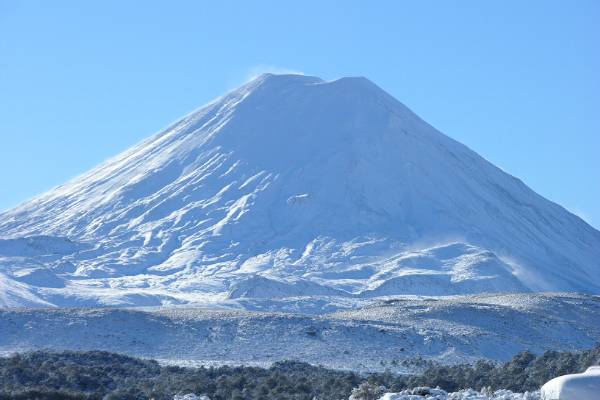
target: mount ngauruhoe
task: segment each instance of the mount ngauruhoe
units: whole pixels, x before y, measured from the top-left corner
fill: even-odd
[[[428,296],[508,292],[567,291],[600,294],[600,233],[562,207],[547,200],[461,144],[440,133],[372,82],[363,78],[345,78],[328,82],[308,76],[266,74],[218,99],[129,150],[77,178],[0,215],[0,306],[115,306],[229,303],[311,297],[351,302],[379,296],[422,295]]]

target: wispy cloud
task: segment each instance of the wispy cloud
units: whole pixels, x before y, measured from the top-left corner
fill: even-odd
[[[261,64],[251,67],[247,72],[245,78],[246,81],[249,81],[264,73],[283,74],[291,74],[304,75],[304,72],[297,70],[289,68],[271,65],[265,64]]]

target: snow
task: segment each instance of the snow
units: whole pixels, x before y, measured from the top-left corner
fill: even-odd
[[[315,77],[266,74],[218,99],[129,150],[77,178],[0,215],[0,270],[9,294],[0,296],[0,306],[113,306],[205,304],[224,299],[255,296],[261,299],[285,296],[332,296],[331,304],[389,295],[453,295],[492,292],[566,291],[599,293],[600,233],[563,208],[539,196],[515,178],[503,172],[461,144],[440,133],[366,78],[344,78],[327,82]]]
[[[199,396],[192,393],[188,393],[190,394],[180,395],[175,395],[172,400],[210,400],[210,398],[209,397],[205,395],[201,395]]]
[[[514,393],[507,390],[500,390],[493,392],[481,392],[470,389],[463,390],[456,392],[448,393],[440,389],[426,388],[416,388],[397,393],[387,393],[380,398],[380,400],[540,400],[539,392]],[[174,396],[173,400],[211,400],[206,396],[198,396],[194,394],[188,394],[184,395],[178,395]],[[414,393],[421,393],[421,395]]]
[[[535,392],[515,393],[508,390],[498,390],[493,392],[489,391],[476,391],[472,389],[461,390],[457,392],[448,393],[440,389],[436,389],[423,387],[406,390],[398,393],[387,393],[380,398],[380,400],[541,400],[539,392]]]
[[[30,291],[28,286],[15,281],[0,273],[0,304],[6,307],[46,307],[51,306],[51,304],[43,300]]]
[[[544,384],[541,390],[541,396],[542,400],[596,400],[600,392],[600,366],[592,366],[583,373],[565,375],[555,378]]]
[[[221,300],[205,307],[174,306],[127,309],[121,308],[0,309],[0,353],[41,349],[102,350],[158,359],[165,363],[191,366],[204,365],[242,364],[264,366],[283,360],[299,360],[332,368],[360,371],[389,371],[402,373],[423,367],[412,363],[420,357],[445,363],[470,362],[480,359],[506,361],[519,351],[528,350],[539,353],[549,349],[570,351],[594,347],[600,337],[600,300],[597,296],[556,294],[507,294],[440,297],[404,296],[361,300],[359,304],[336,297],[347,302],[336,303],[326,296],[267,299],[246,298]],[[148,303],[150,298],[134,300]]]

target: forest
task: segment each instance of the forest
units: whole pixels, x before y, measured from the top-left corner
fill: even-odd
[[[549,351],[539,355],[525,351],[514,356],[509,362],[498,364],[486,361],[449,366],[426,363],[422,373],[413,375],[397,375],[389,373],[360,374],[348,371],[338,371],[295,361],[278,362],[267,368],[232,366],[189,368],[161,365],[156,361],[136,358],[102,351],[77,352],[73,351],[54,352],[40,351],[17,354],[0,359],[0,399],[63,399],[67,400],[154,399],[172,399],[174,395],[191,393],[207,395],[213,400],[272,399],[290,400],[333,399],[348,399],[353,389],[366,382],[393,392],[420,386],[438,387],[450,391],[466,388],[508,389],[517,392],[536,390],[549,379],[558,375],[583,371],[600,360],[600,346],[580,352],[561,352]]]

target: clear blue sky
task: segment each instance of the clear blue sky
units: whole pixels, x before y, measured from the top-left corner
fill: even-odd
[[[358,74],[370,78],[443,132],[464,143],[489,160],[523,180],[534,189],[600,228],[600,2],[596,0],[552,1],[251,1],[54,1],[0,0],[0,211],[70,179],[132,145],[260,71],[298,71],[328,79]]]

